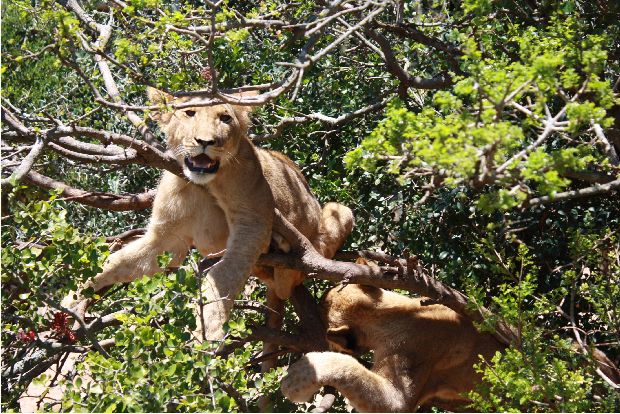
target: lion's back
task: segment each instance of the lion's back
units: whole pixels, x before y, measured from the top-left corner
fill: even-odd
[[[276,207],[302,234],[311,239],[318,232],[321,214],[321,209],[320,205],[312,193],[308,184],[298,166],[287,156],[279,152],[256,148],[264,175],[272,191]]]

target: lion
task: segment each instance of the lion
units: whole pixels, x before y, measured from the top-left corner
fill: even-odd
[[[310,352],[290,367],[280,386],[284,396],[295,402],[306,402],[323,386],[331,386],[340,391],[358,412],[412,412],[427,404],[450,410],[463,409],[468,400],[463,394],[473,389],[482,378],[472,367],[483,358],[488,361],[505,347],[490,334],[477,331],[470,320],[440,304],[424,304],[425,298],[411,298],[374,287],[352,284],[342,287],[332,288],[321,302],[321,313],[327,328],[326,337],[333,352]],[[349,354],[360,354],[370,350],[375,351],[372,368],[368,369]]]
[[[163,108],[151,115],[166,136],[168,148],[182,167],[184,178],[165,171],[158,186],[151,216],[145,235],[109,256],[100,273],[81,287],[80,291],[90,288],[97,292],[114,284],[126,282],[161,271],[156,258],[164,252],[172,253],[171,267],[178,266],[193,246],[204,256],[222,256],[221,260],[208,271],[201,288],[206,304],[199,314],[198,327],[204,326],[201,339],[220,339],[223,335],[222,325],[227,320],[235,298],[253,271],[281,299],[288,299],[294,287],[302,282],[303,276],[299,271],[255,267],[259,255],[267,252],[271,241],[285,251],[290,247],[282,237],[271,232],[275,208],[326,257],[332,257],[350,233],[353,225],[353,216],[350,209],[337,203],[327,203],[323,209],[312,193],[299,168],[284,154],[255,147],[246,133],[250,123],[248,106],[229,104],[206,106],[188,106],[193,102],[200,102],[200,97],[177,98],[149,86],[147,93],[149,101]],[[65,306],[84,311],[88,301],[79,294],[72,293],[62,302]],[[183,109],[165,110],[170,104],[185,104]],[[242,95],[229,95],[240,101]]]

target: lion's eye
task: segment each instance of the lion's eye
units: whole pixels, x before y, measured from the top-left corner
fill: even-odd
[[[226,114],[221,114],[220,117],[221,122],[228,124],[232,121],[232,117],[230,115]]]
[[[191,117],[195,116],[196,112],[197,111],[191,110],[187,110],[183,112],[189,117]]]

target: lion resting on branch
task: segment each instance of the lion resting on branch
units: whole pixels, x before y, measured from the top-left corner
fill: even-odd
[[[258,257],[267,251],[271,243],[286,252],[290,247],[284,238],[272,232],[275,208],[326,257],[332,257],[351,231],[354,219],[349,208],[336,203],[328,203],[322,210],[297,166],[283,154],[254,147],[247,135],[250,107],[230,104],[199,106],[201,98],[176,98],[150,87],[147,93],[151,102],[163,106],[153,116],[167,137],[168,147],[183,170],[184,178],[165,171],[157,189],[152,215],[145,235],[111,255],[104,265],[103,272],[81,287],[80,291],[90,288],[96,292],[116,283],[129,282],[144,275],[149,276],[161,270],[156,257],[167,251],[173,254],[172,266],[178,265],[193,245],[204,256],[223,256],[219,263],[208,271],[201,288],[205,305],[199,312],[198,329],[204,327],[201,339],[219,339],[223,334],[222,325],[227,320],[235,298],[252,272],[261,278],[280,299],[288,299],[293,288],[304,279],[300,271],[255,266]],[[83,315],[88,301],[79,293],[70,295],[62,302],[65,307],[77,309]]]
[[[358,412],[413,412],[423,405],[432,401],[433,406],[451,410],[463,408],[467,400],[462,394],[472,390],[482,377],[473,368],[481,356],[488,361],[505,347],[492,334],[478,332],[469,319],[442,305],[420,303],[426,299],[414,299],[374,287],[353,284],[331,289],[326,295],[321,305],[322,316],[327,327],[326,337],[332,350],[343,352],[310,352],[290,367],[282,383],[282,392],[288,398],[296,402],[308,401],[322,386],[333,386],[346,397]],[[360,354],[370,350],[374,351],[373,369],[368,369],[349,354]]]

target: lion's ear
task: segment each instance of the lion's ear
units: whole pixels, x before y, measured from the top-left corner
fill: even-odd
[[[151,103],[157,105],[161,104],[165,105],[173,101],[174,97],[171,95],[165,92],[150,86],[147,86],[147,91],[146,89],[148,99]]]
[[[170,104],[174,100],[173,96],[163,91],[157,89],[153,87],[147,86],[147,97],[151,104],[156,105],[164,106]],[[155,110],[157,111],[153,111],[149,114],[150,118],[156,121],[162,125],[167,123],[170,119],[170,113],[167,111]]]
[[[332,349],[343,352],[353,353],[357,346],[357,339],[352,329],[347,325],[343,325],[338,327],[333,328],[329,328],[326,333],[326,339],[330,344]]]

